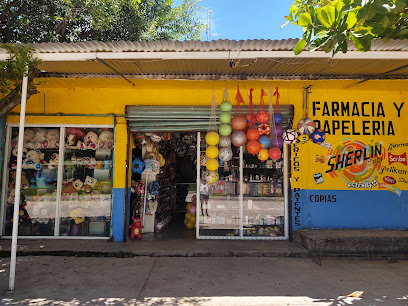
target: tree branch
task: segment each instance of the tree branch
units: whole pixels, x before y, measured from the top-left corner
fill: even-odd
[[[5,116],[12,110],[21,103],[21,85],[17,86],[7,94],[8,95],[1,100],[5,101],[0,110],[0,118]],[[34,74],[33,76],[29,77],[28,81],[27,100],[33,95],[38,93],[38,91],[36,87],[33,83],[34,78]]]

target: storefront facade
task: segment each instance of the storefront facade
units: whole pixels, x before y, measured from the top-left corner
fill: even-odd
[[[324,146],[300,138],[297,143],[286,147],[288,157],[285,161],[288,211],[287,220],[288,234],[301,228],[343,228],[408,229],[408,182],[406,157],[408,138],[405,132],[405,120],[408,116],[406,80],[373,80],[360,84],[355,80],[283,80],[279,78],[266,80],[176,80],[128,79],[129,83],[122,79],[92,78],[58,78],[48,77],[46,84],[40,86],[38,94],[30,98],[27,105],[26,129],[36,132],[40,129],[59,131],[58,142],[66,144],[71,129],[81,129],[82,133],[95,132],[99,138],[102,132],[111,132],[112,143],[109,147],[70,152],[65,145],[44,150],[44,166],[48,169],[52,156],[65,166],[55,168],[54,180],[56,189],[47,191],[49,207],[33,213],[37,218],[56,220],[46,233],[32,227],[21,230],[20,235],[48,237],[100,237],[104,239],[112,237],[114,241],[123,241],[128,234],[129,202],[127,195],[130,189],[129,154],[129,129],[125,109],[130,105],[179,106],[211,106],[213,89],[218,105],[222,101],[224,87],[233,98],[238,86],[254,89],[254,104],[258,107],[261,89],[279,88],[281,105],[294,105],[293,127],[305,116],[303,92],[305,86],[312,85],[312,92],[309,97],[308,114],[325,133]],[[12,114],[7,117],[7,127],[2,187],[2,237],[9,237],[8,228],[7,200],[9,194],[12,148],[12,140],[15,136],[19,117]],[[62,190],[68,180],[73,182],[78,179],[84,184],[75,191],[84,209],[76,214],[70,200]],[[81,166],[81,171],[64,171],[67,163],[73,156],[91,158],[97,165]],[[44,198],[44,194],[28,194],[28,201],[38,202],[38,196]],[[85,191],[85,185],[92,184],[93,179],[97,180],[90,194]],[[248,102],[246,92],[243,99]],[[83,226],[82,218],[88,222]],[[13,111],[19,113],[18,107]],[[40,183],[38,179],[32,183]]]

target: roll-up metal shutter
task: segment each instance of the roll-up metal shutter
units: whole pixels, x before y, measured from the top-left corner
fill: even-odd
[[[190,132],[207,131],[210,122],[211,106],[191,106],[179,105],[157,106],[135,105],[128,105],[126,108],[126,116],[131,132]],[[283,116],[283,125],[284,129],[287,129],[294,116],[294,105],[280,105],[280,111]],[[240,106],[244,114],[247,112],[247,106]],[[217,119],[217,123],[219,123],[218,117],[220,112],[218,107],[216,113]],[[231,111],[232,117],[235,111],[235,105]],[[257,105],[255,108],[255,114],[258,108]]]

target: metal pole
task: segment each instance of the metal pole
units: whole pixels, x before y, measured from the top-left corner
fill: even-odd
[[[19,213],[20,199],[21,183],[22,160],[24,133],[25,117],[26,107],[27,89],[28,83],[27,68],[26,73],[23,78],[20,117],[18,144],[17,167],[16,172],[15,195],[14,205],[13,220],[12,239],[11,254],[10,267],[9,286],[9,290],[12,291],[14,290],[15,278],[16,262],[17,244]]]

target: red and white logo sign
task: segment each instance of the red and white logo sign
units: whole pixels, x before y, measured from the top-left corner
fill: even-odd
[[[407,161],[406,152],[400,155],[394,155],[390,153],[388,153],[389,165],[391,165],[393,163],[398,163],[398,162],[403,164],[403,165],[407,166]]]
[[[384,176],[386,177],[383,177],[383,181],[388,184],[392,185],[396,183],[396,179],[392,177],[388,176]]]

